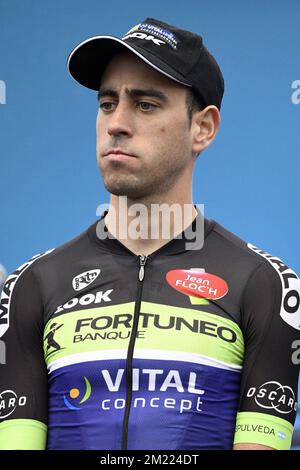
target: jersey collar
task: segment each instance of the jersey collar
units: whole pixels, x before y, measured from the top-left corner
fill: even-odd
[[[205,218],[198,209],[198,214],[191,224],[182,232],[176,237],[169,241],[164,245],[149,255],[151,257],[158,255],[171,255],[192,250],[199,250],[203,247],[204,241],[206,237],[213,227],[214,221]],[[89,238],[105,251],[107,251],[122,255],[129,255],[138,256],[130,250],[120,241],[108,232],[104,219],[108,211],[105,211],[102,215],[99,220],[89,227],[87,231]],[[107,233],[108,237],[101,239],[96,233]]]

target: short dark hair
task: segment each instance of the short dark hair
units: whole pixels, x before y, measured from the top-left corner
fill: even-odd
[[[187,90],[186,101],[187,110],[189,122],[189,125],[191,125],[192,117],[194,113],[200,111],[205,108],[205,106],[202,101],[200,97],[196,94],[192,88],[188,88]]]

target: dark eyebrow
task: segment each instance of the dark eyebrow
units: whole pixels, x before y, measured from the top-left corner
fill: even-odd
[[[168,98],[166,94],[156,89],[152,88],[147,88],[149,89],[126,89],[126,93],[129,97],[133,98],[146,97],[151,97],[160,99],[163,102],[167,102]],[[113,97],[114,98],[118,98],[118,94],[115,90],[109,89],[100,89],[97,95],[98,100],[99,102],[100,97],[107,96]]]
[[[168,101],[167,95],[162,92],[158,90],[153,88],[148,88],[150,89],[126,89],[126,92],[130,97],[135,98],[144,97],[142,96],[157,98],[164,102]]]
[[[105,96],[109,96],[114,98],[118,98],[118,94],[115,90],[109,89],[100,89],[97,94],[97,98],[99,102],[100,97]]]

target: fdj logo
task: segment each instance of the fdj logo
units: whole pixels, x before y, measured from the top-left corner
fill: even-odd
[[[85,391],[81,393],[81,390],[77,388],[73,388],[69,391],[68,396],[64,394],[64,402],[67,407],[72,410],[77,410],[81,409],[80,405],[87,401],[91,394],[91,385],[88,379],[84,376],[85,386]]]
[[[27,400],[26,396],[22,396],[18,398],[17,394],[13,391],[11,390],[7,390],[0,393],[0,419],[2,419],[6,418],[12,414],[18,406],[25,406]]]
[[[123,37],[123,40],[126,40],[130,38],[134,38],[146,40],[154,42],[155,44],[159,46],[163,44],[165,44],[167,43],[155,37],[152,35],[148,35],[144,33],[140,32],[137,32],[129,34],[127,36]]]

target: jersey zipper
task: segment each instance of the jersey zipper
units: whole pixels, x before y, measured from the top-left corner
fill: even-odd
[[[143,284],[145,271],[145,267],[148,256],[144,255],[139,255],[139,262],[138,287],[134,313],[132,330],[129,343],[127,355],[126,366],[126,398],[125,411],[123,420],[122,437],[122,450],[127,450],[128,442],[128,425],[132,399],[132,368],[133,354],[137,332],[141,303]]]

